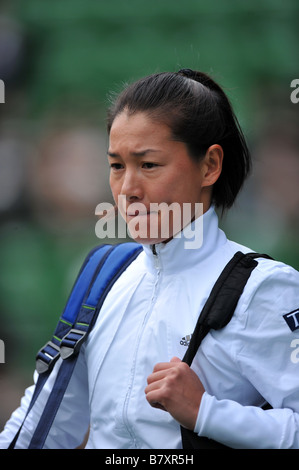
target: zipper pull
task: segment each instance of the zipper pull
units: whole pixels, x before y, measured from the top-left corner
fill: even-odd
[[[152,251],[154,258],[154,263],[156,270],[159,270],[160,268],[160,266],[158,254],[156,250],[156,246],[154,245],[152,245]]]

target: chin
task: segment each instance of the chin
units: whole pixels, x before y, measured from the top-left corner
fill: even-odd
[[[154,245],[162,243],[166,243],[172,239],[172,237],[170,238],[164,239],[166,238],[152,238],[137,236],[139,237],[132,237],[134,241],[143,245]]]

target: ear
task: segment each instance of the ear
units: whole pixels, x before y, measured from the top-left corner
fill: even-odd
[[[215,144],[209,147],[203,160],[203,167],[204,175],[203,173],[204,179],[202,185],[202,187],[212,186],[218,179],[221,173],[222,169],[223,157],[224,153],[222,148],[219,144]]]

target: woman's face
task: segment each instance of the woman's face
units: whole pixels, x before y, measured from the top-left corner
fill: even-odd
[[[151,119],[146,113],[138,112],[131,116],[125,111],[116,116],[111,128],[108,155],[110,167],[110,185],[115,202],[121,214],[127,223],[132,237],[137,241],[144,243],[157,243],[168,240],[200,213],[195,213],[196,203],[203,202],[203,211],[207,210],[210,204],[210,188],[206,180],[207,166],[204,159],[197,162],[191,159],[184,143],[172,140],[169,127]]]

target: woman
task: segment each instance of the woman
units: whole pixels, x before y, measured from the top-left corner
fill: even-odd
[[[226,96],[220,87],[205,74],[187,69],[174,73],[162,73],[146,77],[127,87],[115,101],[108,115],[110,183],[115,202],[122,201],[119,209],[128,224],[134,221],[136,241],[143,244],[143,251],[121,276],[108,294],[96,324],[82,350],[66,394],[45,444],[45,448],[74,448],[82,442],[86,430],[91,427],[86,448],[181,448],[180,425],[232,448],[299,448],[299,361],[296,351],[299,330],[291,326],[298,323],[299,294],[298,289],[299,274],[289,266],[267,259],[260,259],[247,284],[231,321],[223,330],[210,331],[196,355],[191,368],[181,361],[198,317],[220,272],[237,251],[253,251],[228,240],[219,228],[215,207],[225,210],[232,205],[250,169],[250,157],[243,135]],[[30,388],[0,436],[1,447],[7,447],[24,415],[32,392]],[[16,447],[26,448],[41,408],[51,388],[50,380],[29,416]],[[186,243],[192,233],[202,229],[202,242],[199,247],[187,248]],[[155,209],[162,203],[168,208],[174,203],[180,210],[164,213]],[[273,407],[267,411],[261,408],[266,401]],[[187,204],[189,218],[181,216]],[[199,216],[197,208],[200,202],[203,214]],[[166,216],[169,230],[164,232]]]

